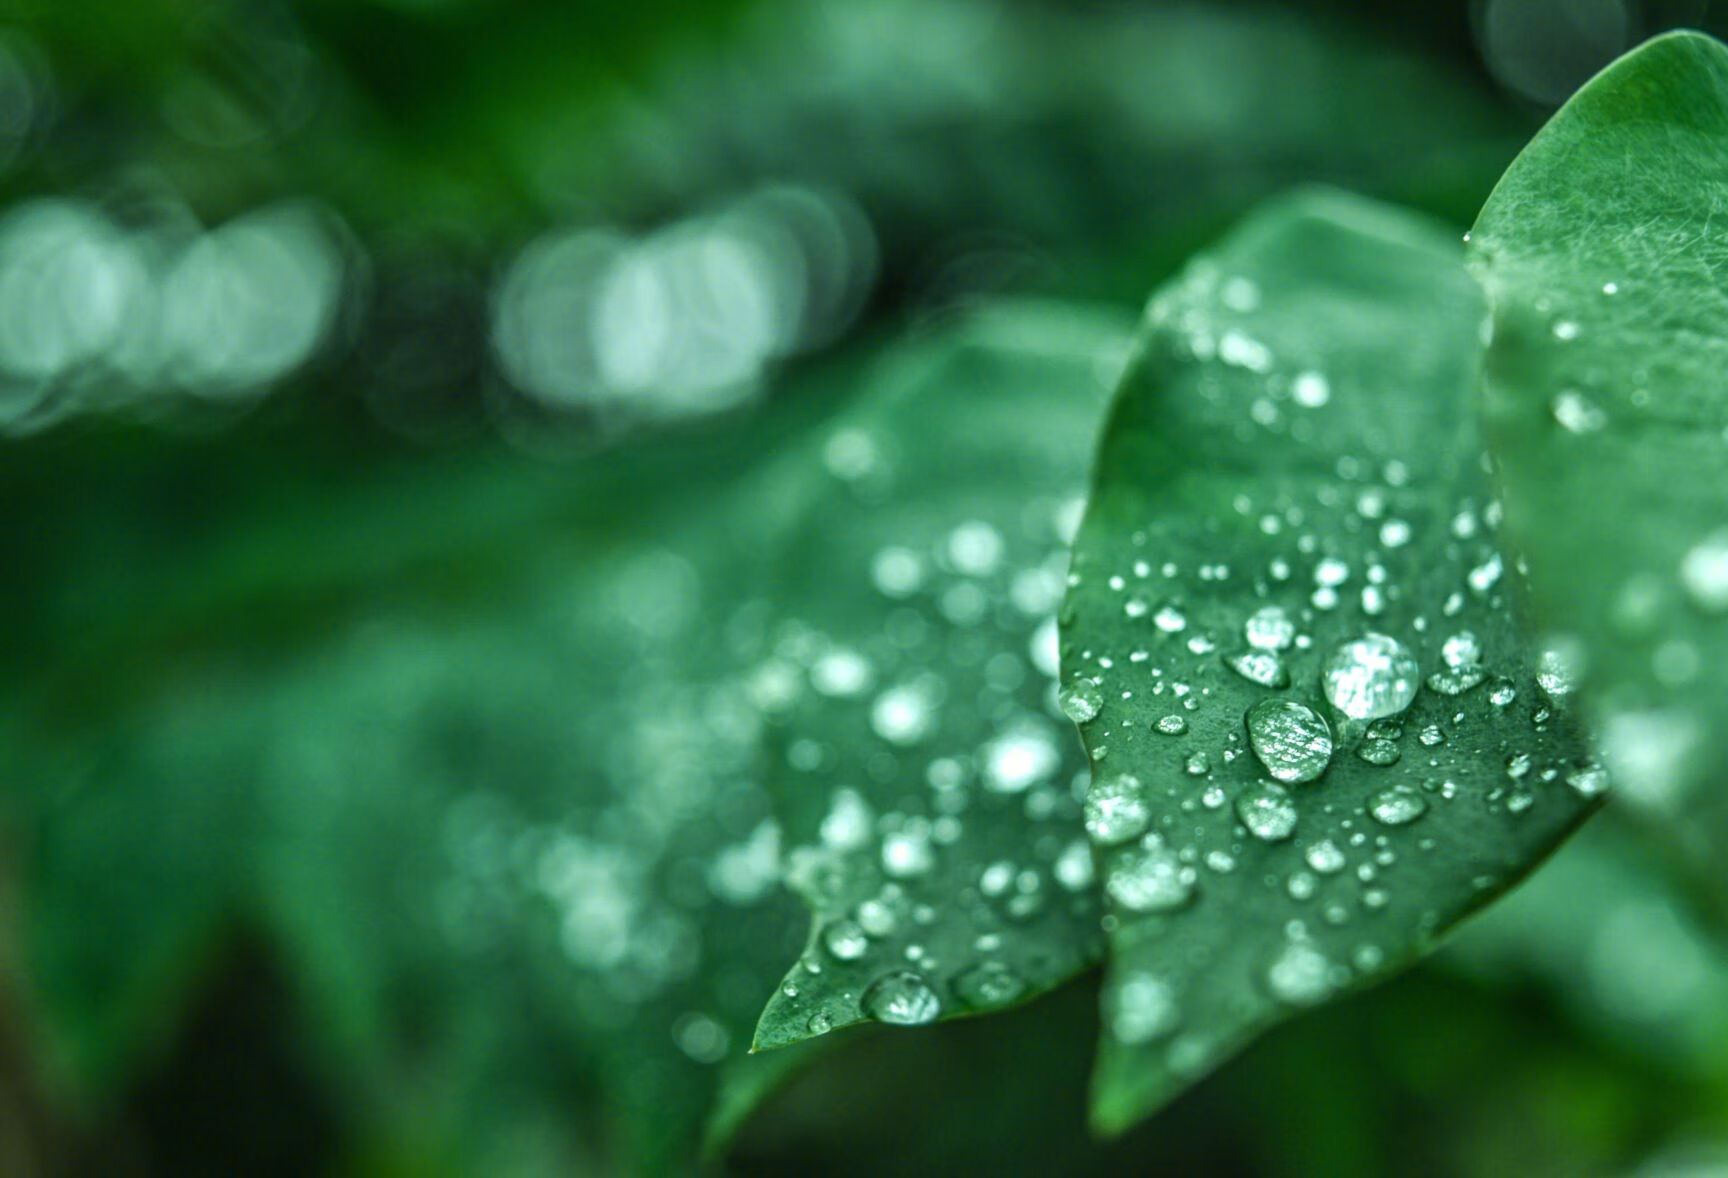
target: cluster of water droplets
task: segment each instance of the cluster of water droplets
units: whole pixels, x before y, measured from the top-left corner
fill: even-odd
[[[1055,496],[1009,520],[963,519],[923,532],[909,527],[864,559],[858,573],[880,631],[839,636],[798,621],[781,622],[771,655],[755,674],[782,723],[790,768],[809,773],[816,796],[834,780],[814,840],[790,848],[787,877],[818,914],[818,934],[781,988],[782,1003],[813,1035],[866,1018],[904,1026],[931,1022],[950,1009],[998,1009],[1080,967],[1090,949],[1074,943],[1072,962],[1053,957],[1030,970],[1016,950],[1031,923],[1056,921],[1047,939],[1081,941],[1098,936],[1094,866],[1081,822],[1086,767],[1068,720],[1092,716],[1103,703],[1094,685],[1079,682],[1057,692],[1057,609],[1064,586],[1066,544],[1078,522],[1079,499]],[[849,436],[834,474],[868,497],[879,493],[872,464],[887,461],[872,438]],[[1088,808],[1085,822],[1113,821]]]
[[[1443,916],[1412,894],[1398,907],[1399,867],[1441,845],[1432,815],[1445,806],[1469,806],[1516,821],[1551,790],[1570,798],[1595,796],[1608,786],[1603,768],[1544,755],[1542,738],[1577,678],[1563,651],[1545,650],[1538,666],[1482,637],[1502,634],[1509,568],[1494,546],[1499,504],[1468,497],[1437,513],[1403,462],[1347,457],[1305,492],[1284,488],[1260,501],[1244,489],[1229,502],[1236,519],[1188,539],[1188,521],[1150,517],[1144,529],[1118,537],[1108,561],[1086,545],[1069,581],[1089,637],[1064,650],[1063,710],[1082,728],[1099,774],[1087,798],[1084,823],[1100,860],[1112,927],[1136,921],[1136,944],[1157,945],[1202,909],[1211,887],[1233,896],[1265,884],[1298,909],[1255,979],[1262,994],[1293,1007],[1313,1003],[1383,964],[1385,939],[1415,940],[1435,932]],[[1216,426],[1247,438],[1262,430],[1301,441],[1341,398],[1335,379],[1312,365],[1284,371],[1275,352],[1243,327],[1260,297],[1253,283],[1199,263],[1184,288],[1155,302],[1148,314],[1194,363],[1192,386],[1158,394],[1248,407],[1247,421]],[[1169,1064],[1177,1068],[1184,997],[1175,979],[1124,966],[1106,998],[1110,1026],[1124,1043],[1170,1039]],[[1376,934],[1374,920],[1395,909],[1400,923]],[[1347,783],[1337,780],[1345,756],[1353,763]],[[1490,888],[1497,878],[1484,873],[1472,886]]]

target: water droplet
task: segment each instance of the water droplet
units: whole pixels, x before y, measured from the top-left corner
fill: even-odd
[[[897,745],[910,745],[921,741],[932,732],[935,722],[935,706],[927,691],[916,685],[900,685],[883,692],[874,701],[871,714],[871,724],[874,731],[883,739]]]
[[[1191,776],[1204,776],[1210,772],[1211,764],[1209,754],[1202,750],[1191,753],[1184,762],[1185,772]]]
[[[882,841],[881,858],[884,871],[893,878],[911,878],[928,873],[934,865],[935,855],[928,829],[923,825],[915,825],[888,835]]]
[[[1078,679],[1062,687],[1058,694],[1059,707],[1068,718],[1078,724],[1088,723],[1095,719],[1102,708],[1103,696],[1100,687],[1090,680]]]
[[[1180,735],[1185,733],[1188,728],[1187,721],[1180,715],[1171,714],[1161,718],[1156,722],[1156,727],[1159,732],[1168,735]]]
[[[1349,579],[1350,571],[1347,563],[1337,557],[1326,557],[1315,566],[1314,577],[1316,584],[1323,587],[1334,588]]]
[[[1296,375],[1292,382],[1291,390],[1292,398],[1300,405],[1307,408],[1317,408],[1325,405],[1330,400],[1330,387],[1325,375],[1316,371],[1304,371]]]
[[[1380,544],[1389,549],[1401,548],[1411,540],[1412,530],[1407,522],[1400,520],[1389,520],[1382,525],[1379,532]]]
[[[1419,732],[1418,737],[1420,743],[1427,747],[1435,747],[1444,742],[1444,734],[1438,725],[1431,724],[1426,726]]]
[[[1420,669],[1415,658],[1403,644],[1386,635],[1371,633],[1339,646],[1328,661],[1323,674],[1323,685],[1327,698],[1340,713],[1354,720],[1368,720],[1399,715],[1409,707],[1417,691]]]
[[[1305,858],[1311,868],[1322,874],[1332,874],[1344,869],[1347,859],[1341,849],[1329,838],[1310,845],[1305,852]]]
[[[1143,844],[1118,855],[1106,878],[1106,889],[1110,897],[1121,907],[1138,912],[1163,912],[1178,909],[1189,902],[1193,894],[1193,872],[1183,866],[1175,855],[1161,846]]]
[[[822,933],[823,944],[830,954],[840,961],[853,961],[863,957],[868,950],[869,941],[862,928],[851,920],[842,919],[826,925]]]
[[[1401,757],[1401,752],[1397,743],[1393,740],[1371,737],[1358,746],[1357,754],[1360,759],[1369,764],[1381,767],[1389,766],[1396,763]]]
[[[1113,987],[1109,1004],[1110,1029],[1115,1038],[1126,1044],[1148,1043],[1167,1036],[1178,1027],[1180,1019],[1174,993],[1167,983],[1149,974],[1136,971],[1125,976]]]
[[[1004,544],[1000,533],[988,523],[974,520],[961,524],[950,533],[947,546],[949,561],[957,572],[970,576],[985,576],[994,571],[1002,560]]]
[[[1711,534],[1688,551],[1681,563],[1681,581],[1686,592],[1696,606],[1710,612],[1728,612],[1728,528]]]
[[[814,1036],[824,1035],[833,1029],[833,1022],[830,1016],[822,1012],[818,1012],[810,1016],[807,1025],[807,1031]]]
[[[1580,795],[1586,797],[1599,796],[1609,788],[1610,780],[1606,770],[1599,766],[1591,765],[1579,769],[1569,774],[1566,779],[1569,786]]]
[[[1516,700],[1516,690],[1512,683],[1506,680],[1499,680],[1491,687],[1489,695],[1490,702],[1500,708],[1505,708]]]
[[[1252,649],[1276,653],[1289,648],[1296,635],[1296,625],[1281,607],[1273,605],[1260,608],[1244,622],[1244,638]]]
[[[1277,654],[1267,650],[1258,649],[1232,655],[1226,659],[1227,665],[1244,678],[1258,685],[1276,689],[1287,687],[1290,681],[1288,674]]]
[[[879,551],[872,560],[871,571],[872,580],[880,593],[893,598],[905,598],[916,592],[922,584],[924,576],[923,564],[918,555],[909,549],[901,547],[889,547]]]
[[[1099,844],[1110,845],[1127,841],[1144,833],[1150,824],[1151,812],[1141,781],[1133,775],[1123,774],[1094,781],[1088,793],[1083,810],[1084,826],[1089,836]]]
[[[1051,735],[1041,726],[1020,728],[1003,734],[992,740],[984,750],[984,785],[994,793],[1021,793],[1036,783],[1046,780],[1060,768],[1061,754]]]
[[[1606,425],[1607,417],[1603,410],[1576,390],[1564,390],[1555,396],[1551,405],[1551,411],[1557,423],[1570,433],[1581,434],[1596,432]]]
[[[1010,968],[1001,962],[985,961],[963,972],[954,980],[955,991],[966,1004],[976,1009],[995,1009],[1012,1003],[1026,991],[1026,983]]]
[[[1266,699],[1256,704],[1246,714],[1246,723],[1253,751],[1276,781],[1291,783],[1312,781],[1323,773],[1329,763],[1333,747],[1330,730],[1322,717],[1306,705],[1283,699]]]
[[[1409,786],[1399,785],[1380,792],[1370,798],[1369,813],[1379,823],[1389,826],[1406,825],[1419,819],[1428,809],[1428,802],[1419,792]]]
[[[1275,786],[1264,786],[1243,794],[1236,803],[1236,813],[1246,828],[1257,838],[1266,842],[1283,841],[1294,833],[1298,820],[1297,808],[1287,792]]]
[[[867,1016],[885,1024],[905,1026],[925,1025],[935,1021],[941,1010],[940,999],[926,980],[919,973],[909,970],[901,970],[889,973],[879,978],[866,989],[860,1000],[861,1011]]]
[[[1539,687],[1552,698],[1570,694],[1576,688],[1584,660],[1583,646],[1574,639],[1553,639],[1539,653],[1536,660],[1536,678]]]
[[[1575,321],[1566,319],[1556,320],[1552,327],[1552,332],[1555,338],[1562,341],[1571,341],[1577,339],[1581,333],[1581,326]]]
[[[1302,1006],[1315,1004],[1326,998],[1334,989],[1331,963],[1317,948],[1305,941],[1290,941],[1267,969],[1266,984],[1273,997],[1288,1004]]]
[[[1153,623],[1161,631],[1165,633],[1175,633],[1184,629],[1187,624],[1186,616],[1173,604],[1165,604],[1153,615]]]

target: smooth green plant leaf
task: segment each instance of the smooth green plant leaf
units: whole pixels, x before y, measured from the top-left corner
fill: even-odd
[[[810,943],[761,1017],[756,1047],[776,1047],[868,1019],[908,1025],[1003,1008],[1041,993],[1097,960],[1103,946],[1092,866],[1078,817],[1085,758],[1055,700],[1056,612],[1063,590],[1067,541],[1081,508],[1087,460],[1130,325],[1115,315],[1018,309],[985,314],[962,332],[909,348],[878,375],[885,389],[836,423],[813,462],[827,468],[802,530],[779,569],[772,657],[758,670],[759,700],[776,713],[779,742],[772,786],[788,845],[788,878],[815,913]]]
[[[1113,927],[1093,1116],[1108,1131],[1128,1125],[1272,1023],[1406,964],[1455,922],[1518,880],[1589,811],[1599,782],[1552,677],[1540,687],[1513,614],[1513,575],[1494,547],[1496,515],[1472,418],[1481,297],[1463,268],[1457,238],[1421,219],[1341,195],[1306,194],[1260,212],[1159,295],[1105,433],[1064,609],[1062,679],[1095,769],[1087,811]]]
[[[1654,40],[1615,63],[1577,93],[1518,158],[1488,200],[1470,237],[1471,266],[1488,291],[1493,331],[1484,380],[1484,431],[1504,485],[1508,542],[1527,562],[1535,613],[1578,665],[1608,766],[1629,798],[1672,811],[1723,805],[1701,795],[1728,771],[1728,298],[1728,239],[1720,222],[1728,167],[1728,48],[1700,34],[1676,33]]]

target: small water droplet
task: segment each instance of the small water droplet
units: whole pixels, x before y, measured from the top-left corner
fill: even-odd
[[[824,1035],[833,1029],[833,1022],[830,1016],[822,1012],[818,1012],[810,1016],[807,1025],[807,1031],[814,1036]]]
[[[1591,765],[1576,770],[1568,775],[1566,779],[1569,786],[1580,795],[1586,797],[1596,797],[1607,791],[1611,782],[1606,770],[1599,766]]]
[[[1593,433],[1603,428],[1607,422],[1607,416],[1603,410],[1576,390],[1563,390],[1554,397],[1551,406],[1551,412],[1557,423],[1570,433],[1577,434]]]
[[[1167,983],[1147,973],[1136,971],[1124,976],[1112,989],[1109,1004],[1109,1023],[1112,1034],[1121,1042],[1129,1044],[1148,1043],[1167,1036],[1177,1028],[1180,1018],[1173,990]]]
[[[1289,686],[1290,678],[1278,655],[1269,650],[1256,649],[1229,656],[1226,660],[1227,665],[1245,679],[1258,685],[1278,689]]]
[[[1690,599],[1699,608],[1713,613],[1728,611],[1728,528],[1713,533],[1692,547],[1683,558],[1681,566],[1681,582]]]
[[[1287,792],[1275,786],[1264,786],[1244,794],[1237,800],[1236,813],[1246,828],[1257,838],[1266,842],[1276,842],[1289,838],[1294,833],[1298,820],[1298,810]]]
[[[867,1016],[885,1024],[905,1026],[926,1025],[936,1020],[941,1010],[941,1002],[933,988],[918,972],[900,969],[880,977],[865,990],[860,1001],[861,1010]]]
[[[1305,941],[1290,941],[1267,969],[1266,982],[1269,991],[1274,998],[1291,1005],[1303,1006],[1315,1004],[1326,998],[1334,989],[1331,963],[1317,948]]]
[[[1406,825],[1419,819],[1428,810],[1428,802],[1419,792],[1409,786],[1399,785],[1377,793],[1369,801],[1369,814],[1379,823],[1389,826]]]
[[[1087,679],[1078,679],[1063,686],[1058,693],[1058,704],[1062,711],[1069,719],[1078,724],[1088,724],[1097,717],[1103,705],[1103,694],[1099,685]]]
[[[1393,740],[1371,737],[1358,746],[1357,754],[1360,759],[1369,764],[1381,767],[1389,766],[1396,763],[1401,757],[1401,752],[1397,743]]]
[[[842,919],[829,924],[823,930],[822,939],[827,951],[839,961],[853,961],[862,957],[868,951],[869,941],[863,929],[854,921]]]
[[[1175,633],[1184,629],[1187,624],[1186,616],[1173,604],[1166,603],[1153,616],[1153,624],[1161,631],[1165,633]]]
[[[1305,852],[1305,858],[1311,868],[1322,874],[1332,874],[1342,870],[1346,864],[1346,858],[1341,849],[1330,839],[1324,839],[1310,845]]]
[[[984,1010],[1000,1008],[1013,1002],[1026,992],[1025,981],[1009,967],[1001,962],[985,961],[963,972],[954,980],[956,994],[970,1007]]]

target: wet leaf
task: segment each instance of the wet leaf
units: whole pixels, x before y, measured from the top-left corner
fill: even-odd
[[[1471,235],[1471,264],[1489,293],[1493,332],[1485,374],[1485,432],[1504,484],[1508,540],[1527,561],[1536,613],[1574,657],[1610,768],[1630,799],[1676,813],[1705,804],[1728,764],[1728,306],[1721,296],[1728,275],[1719,216],[1722,186],[1728,179],[1728,48],[1700,34],[1660,37],[1616,62],[1581,90],[1531,143],[1495,189]]]
[[[1045,991],[1096,960],[1102,947],[1096,893],[1076,800],[1085,760],[1055,697],[1056,612],[1093,439],[1127,334],[1125,321],[1111,315],[1024,309],[994,311],[960,332],[905,351],[876,375],[884,390],[833,425],[820,452],[823,480],[780,569],[772,656],[757,670],[757,685],[776,712],[775,795],[788,846],[788,877],[816,916],[808,947],[763,1015],[755,1045],[772,1048],[867,1019],[910,1025],[1008,1007]]]
[[[1093,1116],[1108,1131],[1130,1125],[1269,1025],[1407,963],[1462,917],[1517,881],[1591,809],[1595,782],[1562,699],[1539,686],[1513,613],[1513,575],[1495,550],[1493,506],[1472,417],[1480,302],[1453,235],[1421,219],[1340,195],[1299,195],[1254,217],[1159,295],[1105,432],[1088,513],[1077,543],[1063,629],[1064,690],[1091,693],[1097,713],[1081,725],[1096,777],[1087,811],[1113,926]]]

